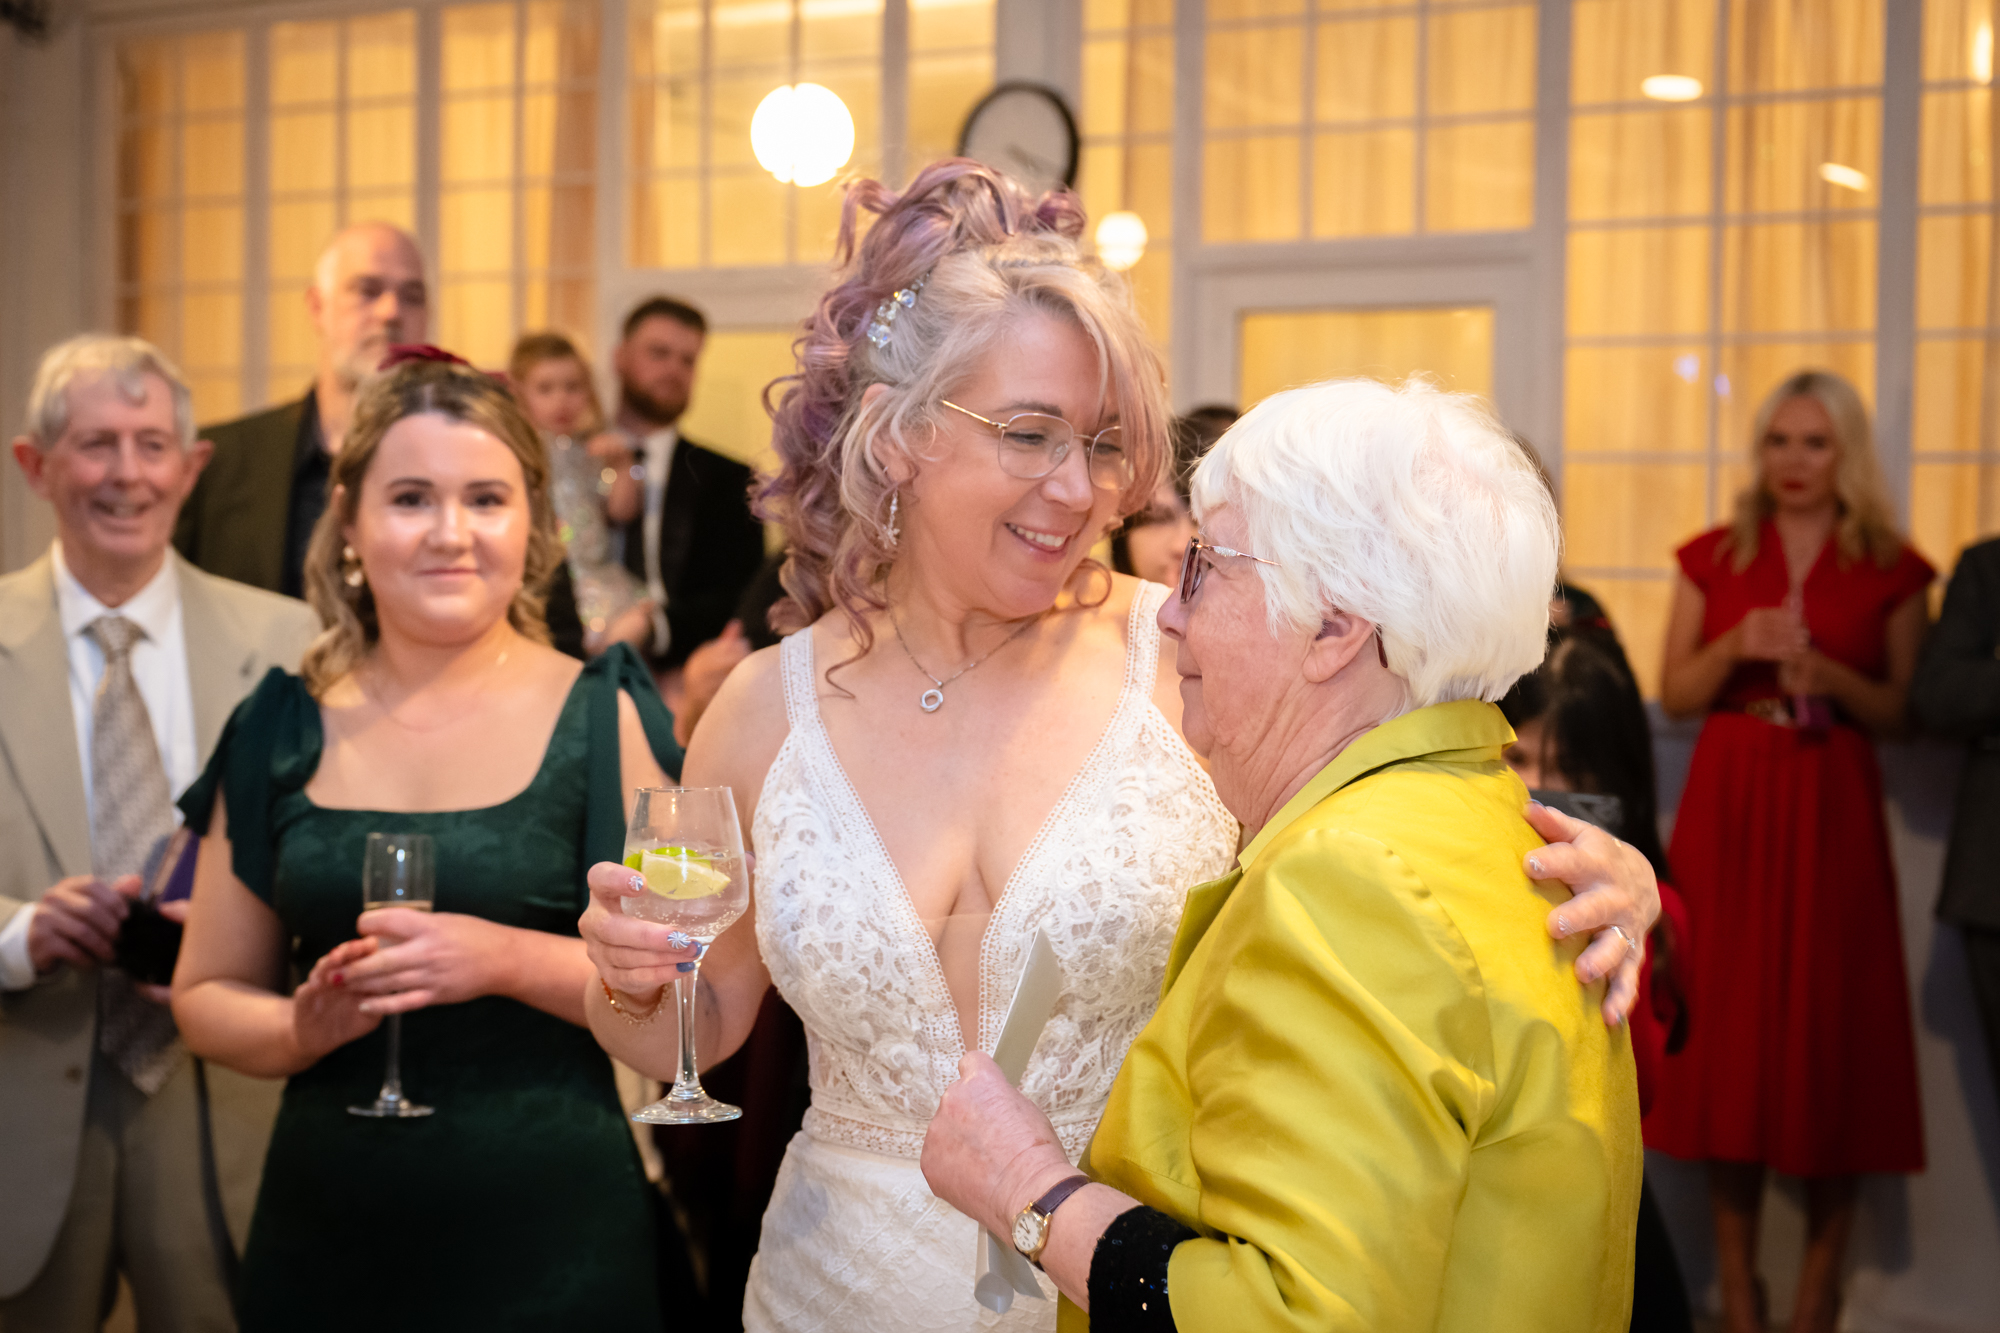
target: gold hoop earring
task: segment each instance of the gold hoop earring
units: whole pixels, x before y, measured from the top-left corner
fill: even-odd
[[[344,545],[342,552],[343,568],[341,578],[348,588],[358,589],[365,585],[366,579],[365,572],[352,545]]]

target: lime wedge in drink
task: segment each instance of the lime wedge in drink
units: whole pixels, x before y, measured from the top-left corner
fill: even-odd
[[[624,864],[641,873],[650,892],[665,899],[698,899],[720,894],[730,883],[728,875],[713,868],[710,856],[682,847],[666,846],[650,850],[629,852]]]

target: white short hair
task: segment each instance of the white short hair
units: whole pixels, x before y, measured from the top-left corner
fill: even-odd
[[[1481,402],[1413,379],[1398,388],[1367,380],[1330,381],[1276,394],[1254,407],[1222,437],[1192,475],[1192,510],[1198,522],[1221,505],[1241,513],[1248,549],[1276,565],[1258,565],[1274,632],[1297,631],[1317,624],[1337,608],[1379,625],[1390,669],[1406,683],[1407,709],[1460,699],[1495,700],[1543,659],[1560,551],[1559,525],[1552,499],[1532,463]]]
[[[54,445],[68,429],[70,415],[69,388],[81,377],[105,375],[127,401],[136,406],[146,401],[145,375],[151,374],[165,383],[172,404],[175,434],[183,449],[193,445],[196,430],[190,391],[175,364],[156,346],[138,337],[102,334],[81,334],[57,345],[43,355],[30,393],[25,431],[41,450]]]

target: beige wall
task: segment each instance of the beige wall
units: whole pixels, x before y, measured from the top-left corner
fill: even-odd
[[[0,439],[11,439],[19,430],[37,358],[44,347],[87,327],[86,231],[85,41],[77,5],[56,0],[51,34],[42,42],[30,45],[8,29],[0,33]],[[46,507],[27,490],[10,456],[0,464],[0,572],[28,563],[47,543],[54,528]]]

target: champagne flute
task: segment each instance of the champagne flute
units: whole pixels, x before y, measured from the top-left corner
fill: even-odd
[[[627,831],[625,864],[643,875],[648,892],[622,899],[624,914],[667,925],[699,947],[696,961],[682,964],[674,982],[679,1026],[679,1061],[674,1085],[664,1098],[632,1114],[633,1121],[651,1124],[712,1123],[740,1118],[741,1108],[710,1098],[700,1085],[696,1063],[694,1021],[700,954],[748,909],[749,889],[741,830],[731,790],[726,787],[640,789]]]
[[[362,876],[363,912],[393,907],[430,912],[434,903],[434,843],[429,835],[372,833],[368,835]],[[401,1013],[389,1015],[386,1022],[388,1044],[385,1076],[376,1100],[370,1105],[348,1107],[349,1114],[372,1118],[400,1118],[423,1117],[433,1114],[434,1108],[410,1102],[403,1093],[400,1076]]]

